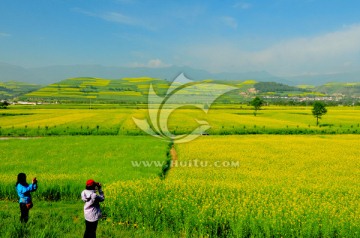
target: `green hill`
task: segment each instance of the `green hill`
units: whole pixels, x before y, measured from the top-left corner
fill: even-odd
[[[309,96],[315,94],[309,90],[305,88],[296,87],[290,86],[284,84],[273,82],[260,82],[255,84],[255,88],[258,92],[261,95],[266,96],[264,95],[281,96]]]
[[[30,92],[37,90],[43,86],[34,84],[27,83],[11,81],[7,81],[9,82],[0,82],[0,100],[2,100],[11,99]]]
[[[131,103],[135,104],[140,103],[146,103],[148,99],[149,86],[152,85],[156,93],[161,96],[165,95],[172,82],[162,79],[145,77],[114,79],[109,79],[86,77],[80,78],[70,78],[47,86],[34,91],[28,84],[26,93],[19,97],[20,100],[56,102],[81,102],[108,103],[122,103],[126,104]],[[195,82],[200,84],[204,83],[205,86],[197,86],[197,90],[185,89],[181,90],[182,95],[179,100],[185,99],[190,96],[196,96],[199,103],[205,103],[209,94],[214,92],[207,91],[205,83],[225,84],[237,87],[239,89],[230,92],[222,96],[218,101],[224,103],[235,103],[247,101],[255,95],[261,96],[280,97],[310,97],[342,94],[346,96],[360,96],[360,83],[332,83],[317,87],[312,87],[305,85],[294,87],[283,84],[271,82],[258,82],[254,80],[214,80],[208,79]]]
[[[338,95],[340,94],[352,97],[360,97],[360,82],[348,83],[339,83],[336,82],[332,83],[328,83],[314,88],[314,90],[330,95]]]
[[[147,77],[114,79],[115,80],[106,79],[85,77],[87,78],[72,78],[61,81],[57,83],[51,84],[36,91],[22,95],[22,100],[39,101],[52,101],[73,102],[77,102],[93,100],[93,102],[136,103],[146,103],[150,84],[152,85],[156,93],[163,96],[165,95],[171,83],[169,81],[161,79]],[[228,102],[233,102],[232,99],[241,97],[240,92],[246,92],[253,88],[256,81],[251,80],[245,81],[237,81],[203,80],[195,82],[197,83],[205,82],[203,83],[219,83],[231,85],[240,88],[222,97],[222,100]],[[195,95],[194,91],[184,89],[182,92],[184,96]]]
[[[120,101],[122,100],[128,102],[141,102],[145,100],[145,96],[148,90],[150,82],[156,86],[154,86],[158,91],[163,92],[168,86],[168,82],[164,80],[144,77],[140,78],[128,78],[113,80],[87,77],[85,78],[71,78],[52,84],[33,92],[24,95],[23,98],[29,100],[45,100],[68,101],[82,101],[92,99],[99,101]]]

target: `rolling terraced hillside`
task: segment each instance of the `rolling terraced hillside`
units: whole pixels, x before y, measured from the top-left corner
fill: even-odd
[[[71,101],[88,101],[91,99],[95,102],[146,103],[150,84],[158,95],[164,96],[169,88],[171,83],[165,80],[155,78],[143,77],[137,78],[127,78],[111,80],[110,79],[94,78],[73,78],[64,80],[58,83],[52,84],[33,92],[24,95],[24,99],[31,100],[48,100]],[[241,91],[246,92],[253,87],[256,81],[239,81],[235,82],[228,82],[228,84],[238,87]],[[185,96],[192,95],[195,93],[189,89],[182,92]],[[205,80],[198,83],[209,83],[214,82],[213,80]],[[239,91],[234,93],[239,95]],[[177,87],[176,84],[171,87]]]
[[[37,90],[42,87],[41,86],[41,85],[32,84],[28,83],[18,82],[13,81],[10,81],[6,82],[0,82],[0,100],[10,99],[27,93],[30,92]]]
[[[57,83],[51,84],[36,91],[24,95],[21,99],[35,101],[41,100],[46,101],[77,102],[86,101],[116,103],[146,103],[150,85],[153,87],[155,92],[161,96],[165,96],[169,87],[177,87],[178,85],[162,79],[146,77],[114,79],[109,79],[86,77],[80,78],[72,78],[61,81]],[[221,97],[220,101],[227,103],[236,103],[245,98],[250,97],[257,93],[267,95],[271,94],[271,88],[281,88],[280,91],[274,91],[271,95],[304,95],[304,93],[311,94],[307,89],[302,89],[278,84],[274,87],[273,83],[262,83],[262,89],[269,89],[264,91],[257,90],[257,86],[258,82],[254,80],[208,80],[196,81],[200,86],[194,92],[194,88],[190,89],[185,89],[181,92],[184,97],[197,95],[211,93],[203,85],[207,83],[226,84],[239,89],[232,91]],[[218,90],[222,90],[221,85]]]
[[[314,89],[316,90],[323,93],[333,95],[340,94],[347,95],[355,97],[360,97],[360,82],[348,83],[341,83],[336,82],[332,83],[328,83],[317,87]]]
[[[117,80],[113,80],[97,78],[92,78],[70,78],[57,83],[51,84],[34,92],[25,95],[23,96],[30,100],[39,100],[82,101],[92,99],[99,101],[116,101],[123,100],[127,102],[141,102],[145,100],[145,95],[148,90],[150,82],[153,83],[155,88],[161,92],[168,87],[167,81],[163,80],[144,77],[142,78],[126,78]]]

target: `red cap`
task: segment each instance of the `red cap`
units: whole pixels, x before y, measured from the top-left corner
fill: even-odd
[[[90,179],[88,181],[87,179],[86,186],[89,187],[94,186],[96,183],[94,180]]]

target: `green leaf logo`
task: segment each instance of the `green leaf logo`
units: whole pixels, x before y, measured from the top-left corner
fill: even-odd
[[[155,137],[170,141],[174,141],[174,143],[183,143],[191,141],[198,137],[211,127],[207,121],[196,120],[199,126],[189,134],[175,135],[170,132],[168,128],[169,115],[177,109],[184,106],[192,106],[200,109],[207,113],[211,104],[220,96],[228,92],[237,88],[229,85],[203,82],[196,82],[189,80],[182,72],[171,84],[164,98],[159,96],[155,92],[152,85],[150,85],[148,96],[148,111],[149,121],[145,119],[139,119],[132,117],[137,126],[146,133]]]

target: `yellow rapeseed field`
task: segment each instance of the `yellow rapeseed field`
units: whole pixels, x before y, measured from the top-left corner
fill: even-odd
[[[110,199],[108,205],[110,214],[121,222],[137,224],[157,230],[170,229],[184,236],[225,237],[358,237],[360,233],[359,221],[360,217],[359,201],[360,193],[360,152],[358,148],[360,137],[356,135],[311,136],[283,136],[218,136],[204,137],[186,144],[176,145],[179,159],[173,165],[167,178],[163,181],[156,179],[144,181],[122,182],[110,184],[107,188]]]

